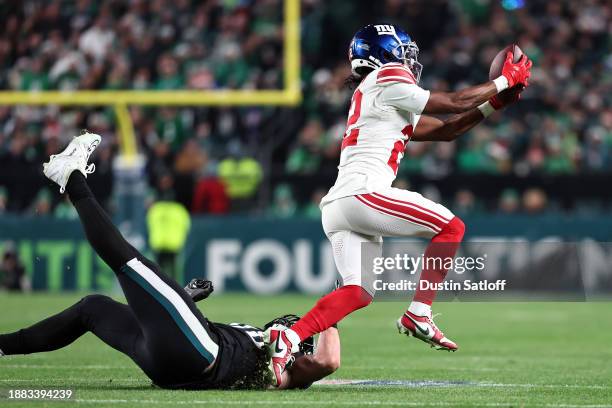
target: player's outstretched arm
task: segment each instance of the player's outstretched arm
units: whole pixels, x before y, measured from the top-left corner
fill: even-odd
[[[467,88],[457,92],[432,92],[422,113],[438,114],[457,113],[461,113],[469,111],[488,100],[499,92],[506,88],[500,87],[499,89],[494,81],[490,81],[480,85]]]
[[[452,141],[475,126],[491,113],[495,111],[503,108],[519,100],[520,94],[524,88],[520,85],[504,91],[493,97],[488,101],[478,107],[463,113],[457,114],[443,120],[430,116],[425,115],[421,116],[412,138],[413,141]]]
[[[435,117],[422,115],[412,137],[411,141],[452,141],[462,134],[466,132],[481,122],[484,118],[483,114],[477,108],[470,111],[454,115],[444,121]]]
[[[283,381],[278,389],[301,388],[305,388],[309,386],[314,382],[319,380],[335,372],[340,367],[340,339],[338,329],[334,327],[330,328],[320,333],[315,353],[311,355],[304,356],[297,359],[290,368],[283,373]]]
[[[502,69],[502,75],[491,81],[455,92],[448,93],[440,92],[432,92],[427,103],[422,113],[444,114],[445,113],[459,113],[466,112],[477,107],[505,89],[511,88],[517,85],[527,86],[532,64],[530,60],[524,55],[517,63],[513,63],[513,55],[509,51]]]

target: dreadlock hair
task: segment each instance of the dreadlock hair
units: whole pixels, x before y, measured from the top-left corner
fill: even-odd
[[[354,72],[349,76],[345,79],[344,83],[348,88],[352,90],[356,88],[367,75],[375,69],[368,67],[360,67],[356,68]]]

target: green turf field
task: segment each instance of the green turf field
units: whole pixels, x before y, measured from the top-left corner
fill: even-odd
[[[4,392],[10,388],[73,388],[77,394],[71,405],[102,407],[221,406],[417,406],[514,406],[612,407],[612,303],[440,303],[434,311],[443,313],[436,321],[461,346],[457,353],[434,351],[419,341],[397,335],[393,321],[402,312],[403,304],[380,302],[351,316],[340,325],[342,344],[342,367],[331,379],[402,380],[402,385],[316,385],[306,391],[220,391],[198,392],[166,391],[152,388],[146,377],[127,359],[89,335],[67,348],[54,353],[0,358],[0,387]],[[259,298],[243,295],[219,295],[201,303],[202,310],[213,320],[262,324],[274,316],[288,312],[304,312],[315,298],[288,296]],[[0,294],[0,332],[17,329],[71,304],[79,298],[75,295],[41,295],[19,296]],[[58,406],[66,403],[49,402],[21,403],[1,400],[1,406]]]

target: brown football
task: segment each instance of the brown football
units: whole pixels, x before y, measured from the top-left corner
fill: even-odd
[[[493,60],[490,67],[489,75],[489,79],[492,80],[499,77],[502,73],[502,69],[506,56],[507,51],[512,51],[513,53],[515,64],[522,57],[523,53],[519,46],[515,44],[507,46],[496,55]]]

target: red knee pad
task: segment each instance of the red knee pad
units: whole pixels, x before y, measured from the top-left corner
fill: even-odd
[[[432,239],[432,242],[444,242],[457,243],[462,241],[465,231],[465,224],[459,217],[455,216],[449,223],[445,225],[441,231]]]

